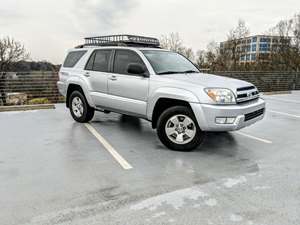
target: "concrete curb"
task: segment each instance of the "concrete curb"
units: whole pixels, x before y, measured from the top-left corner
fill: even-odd
[[[26,111],[33,110],[50,109],[55,109],[55,105],[53,104],[40,104],[36,105],[25,105],[9,106],[0,106],[0,112],[15,111]]]

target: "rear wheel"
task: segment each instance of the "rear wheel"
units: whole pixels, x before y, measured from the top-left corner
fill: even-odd
[[[70,112],[74,120],[81,123],[89,122],[93,117],[94,115],[94,109],[88,105],[88,103],[86,99],[82,93],[78,91],[73,91],[70,96],[69,100]]]
[[[200,145],[204,140],[205,132],[201,131],[200,127],[198,125],[193,113],[190,108],[183,106],[176,106],[168,109],[163,112],[158,121],[157,130],[158,137],[165,146],[173,150],[184,151],[189,151],[194,149]]]

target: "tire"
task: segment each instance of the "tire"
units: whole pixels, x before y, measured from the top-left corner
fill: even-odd
[[[157,134],[161,142],[167,147],[172,150],[181,151],[189,151],[193,150],[199,146],[203,142],[205,137],[205,133],[201,130],[193,113],[191,109],[187,107],[183,106],[174,106],[164,111],[159,118],[157,124]]]
[[[93,109],[95,108],[90,107],[84,95],[79,91],[73,91],[70,96],[69,101],[69,106],[70,112],[74,120],[80,123],[84,123],[89,122],[93,118],[95,110]]]

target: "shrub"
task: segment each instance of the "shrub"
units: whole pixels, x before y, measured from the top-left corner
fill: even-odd
[[[58,101],[60,103],[64,103],[66,100],[67,99],[63,96],[59,96]]]
[[[46,98],[35,98],[30,100],[29,99],[28,104],[32,105],[39,104],[48,104],[51,102]]]

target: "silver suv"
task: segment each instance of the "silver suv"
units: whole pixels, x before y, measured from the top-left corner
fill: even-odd
[[[207,74],[200,73],[194,64],[180,54],[160,48],[158,39],[128,35],[116,35],[87,38],[85,44],[70,50],[59,73],[58,87],[62,95],[66,96],[66,105],[70,110],[72,117],[78,122],[84,123],[89,121],[93,118],[95,110],[106,113],[113,112],[134,116],[151,121],[153,129],[157,129],[158,136],[162,143],[170,149],[186,151],[194,149],[203,142],[206,131],[231,131],[243,128],[263,119],[265,112],[265,102],[260,97],[257,88],[249,82]]]

